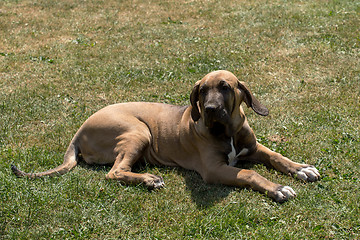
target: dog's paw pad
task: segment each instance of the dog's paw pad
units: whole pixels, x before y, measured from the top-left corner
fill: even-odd
[[[281,186],[276,190],[275,195],[275,201],[279,202],[283,202],[295,197],[296,197],[296,193],[295,192],[291,187],[287,186]]]
[[[312,182],[316,181],[320,179],[320,175],[318,171],[315,167],[311,166],[301,168],[298,172],[297,170],[296,174],[297,178],[308,182]]]

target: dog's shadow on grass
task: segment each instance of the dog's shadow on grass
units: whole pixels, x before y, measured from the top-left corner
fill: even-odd
[[[226,197],[237,188],[219,184],[209,184],[205,183],[200,174],[194,171],[181,168],[176,168],[176,173],[184,178],[186,187],[191,193],[191,198],[199,208],[205,208],[210,207],[226,198]],[[83,161],[79,161],[79,166],[86,169],[90,169],[94,171],[100,171],[107,172],[111,169],[111,165],[91,165],[87,164]],[[159,167],[149,165],[145,163],[139,163],[134,166],[134,172],[143,172],[150,169],[154,168],[158,168],[161,173],[161,169],[164,168],[164,172],[166,172],[166,169],[174,169],[169,167]],[[247,164],[242,164],[238,167],[243,167],[247,168],[252,166],[253,164],[249,163],[245,163]]]
[[[196,203],[198,207],[204,207],[202,208],[210,207],[227,197],[229,194],[237,189],[244,189],[220,184],[209,184],[205,183],[201,176],[197,172],[179,168],[178,173],[183,176],[185,180],[186,186],[191,192],[192,199]],[[237,163],[236,167],[246,169],[251,169],[256,163],[251,162],[244,160],[238,163]]]
[[[111,169],[112,165],[101,165],[91,164],[87,164],[81,157],[77,164],[80,167],[84,169],[85,169],[98,172],[103,172],[107,173]]]
[[[210,207],[227,197],[235,188],[219,184],[208,184],[204,182],[201,176],[197,172],[184,169],[178,169],[178,174],[183,176],[187,189],[190,190],[192,199],[196,204],[199,208],[205,208]]]

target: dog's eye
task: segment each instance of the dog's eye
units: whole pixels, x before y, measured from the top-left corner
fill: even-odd
[[[230,90],[230,87],[227,85],[223,85],[221,88],[221,90],[226,91]]]

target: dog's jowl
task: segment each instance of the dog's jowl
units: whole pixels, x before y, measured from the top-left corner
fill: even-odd
[[[219,183],[234,186],[251,188],[265,194],[279,202],[288,200],[296,195],[292,188],[271,182],[254,171],[235,167],[237,161],[245,160],[263,163],[274,168],[282,173],[294,176],[302,180],[311,182],[319,179],[320,175],[316,168],[309,165],[296,163],[258,143],[254,134],[248,123],[241,105],[243,103],[258,114],[264,116],[268,115],[268,109],[255,98],[247,86],[228,71],[221,70],[209,73],[194,85],[190,98],[191,105],[183,107],[165,104],[139,102],[123,103],[107,106],[89,117],[76,133],[69,145],[62,164],[54,169],[39,173],[26,173],[12,166],[13,171],[18,177],[26,176],[31,178],[64,174],[76,166],[80,155],[88,164],[114,164],[105,178],[121,181],[126,184],[137,184],[142,183],[150,189],[162,188],[164,184],[162,177],[146,173],[135,173],[131,171],[133,165],[140,159],[146,159],[149,163],[170,166],[177,166],[197,171],[206,183]]]

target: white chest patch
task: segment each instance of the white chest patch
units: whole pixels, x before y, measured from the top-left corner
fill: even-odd
[[[240,152],[240,153],[236,155],[236,150],[233,143],[233,138],[231,138],[231,143],[232,151],[228,154],[228,158],[229,166],[234,166],[236,165],[238,160],[237,157],[244,155],[245,155],[250,151],[246,148],[243,148]]]
[[[236,156],[236,152],[235,148],[233,144],[233,138],[231,138],[231,146],[232,150],[231,151],[228,155],[228,161],[230,166],[234,166],[236,163],[236,161],[234,165],[233,163],[234,161]]]

